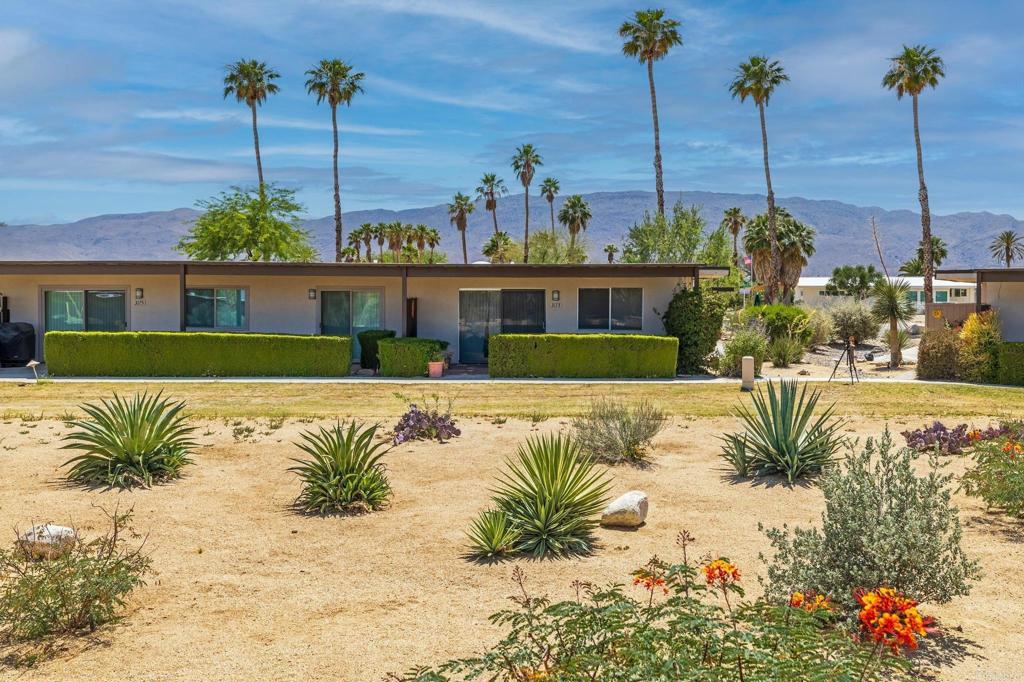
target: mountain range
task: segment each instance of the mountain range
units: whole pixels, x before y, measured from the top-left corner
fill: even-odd
[[[0,260],[171,260],[183,258],[173,248],[200,212],[186,207],[167,211],[103,215],[64,224],[46,225],[11,225],[0,228]],[[790,197],[777,199],[777,204],[816,230],[815,251],[803,273],[810,275],[828,275],[837,264],[878,264],[878,258],[871,235],[870,220],[875,219],[889,269],[895,270],[899,263],[913,255],[920,237],[920,217],[913,211],[857,206],[836,201]],[[942,267],[969,267],[995,265],[987,246],[1000,231],[1013,230],[1024,233],[1024,223],[1009,215],[981,212],[965,212],[932,216],[932,231],[947,242],[949,255]],[[594,216],[585,234],[592,260],[604,261],[603,246],[609,243],[620,244],[629,227],[657,206],[653,192],[624,191],[584,194]],[[442,248],[453,262],[460,260],[461,248],[457,232],[450,226],[444,203],[433,206],[400,210],[379,209],[347,212],[342,216],[346,230],[366,222],[399,221],[415,224],[423,223],[441,230],[443,237]],[[719,224],[724,209],[738,205],[748,217],[764,211],[764,195],[703,192],[669,192],[666,201],[699,205],[711,229]],[[481,247],[493,231],[491,215],[479,203],[469,222],[468,238],[471,260],[479,259]],[[524,214],[522,194],[500,198],[498,212],[499,227],[521,238]],[[333,254],[333,216],[304,221],[323,257]],[[531,195],[530,230],[550,229],[549,205],[540,196]],[[556,215],[562,199],[555,199]]]

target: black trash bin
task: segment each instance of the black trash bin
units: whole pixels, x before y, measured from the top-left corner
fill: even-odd
[[[34,327],[27,323],[0,323],[0,366],[24,366],[34,358],[36,341]]]

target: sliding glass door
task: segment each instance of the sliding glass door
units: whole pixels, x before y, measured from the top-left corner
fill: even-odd
[[[127,330],[126,295],[124,291],[116,290],[46,290],[44,294],[44,317],[45,331],[123,331]]]
[[[380,291],[370,290],[322,290],[320,294],[320,333],[327,335],[351,336],[352,341],[353,357],[358,358],[360,354],[360,347],[357,334],[362,331],[381,328],[383,323],[382,316],[382,296]]]
[[[544,333],[546,328],[545,290],[460,290],[459,361],[466,364],[482,364],[487,362],[489,336],[498,333]]]

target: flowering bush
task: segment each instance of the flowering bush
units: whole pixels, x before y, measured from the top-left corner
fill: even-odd
[[[812,613],[819,610],[826,611],[832,611],[832,605],[826,596],[813,591],[803,592],[798,591],[791,594],[789,602],[790,607],[795,608],[799,608]]]
[[[975,463],[964,475],[961,481],[961,487],[967,494],[982,498],[989,508],[1001,510],[1013,516],[1024,517],[1024,445],[1019,438],[1019,433],[994,442],[984,443],[976,448],[973,454]]]
[[[445,409],[441,410],[439,398],[434,396],[432,405],[421,408],[415,403],[411,403],[407,412],[401,416],[394,429],[394,444],[399,444],[414,440],[435,440],[442,442],[461,435],[461,431],[457,428],[456,423],[451,413],[452,404],[450,400]]]
[[[908,446],[919,452],[929,452],[937,450],[942,454],[962,454],[965,450],[978,442],[992,440],[1006,435],[1011,427],[1005,423],[983,429],[972,429],[966,424],[961,424],[951,429],[947,428],[941,421],[935,421],[932,425],[902,432]]]
[[[858,618],[862,632],[879,645],[890,648],[895,654],[902,648],[917,649],[917,637],[926,635],[925,622],[917,610],[917,602],[888,587],[882,587],[875,590],[857,593],[857,602],[861,607]]]

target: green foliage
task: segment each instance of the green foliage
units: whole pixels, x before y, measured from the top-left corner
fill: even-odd
[[[1000,345],[998,360],[998,383],[1007,385],[1024,386],[1024,342],[1005,342]]]
[[[807,325],[808,347],[812,348],[826,344],[835,336],[835,328],[832,316],[828,311],[817,309],[812,309],[808,311]]]
[[[737,415],[745,425],[745,434],[741,436],[732,435],[724,438],[723,458],[732,463],[741,456],[735,450],[738,438],[744,441],[745,450],[742,454],[744,469],[756,476],[783,475],[791,484],[797,479],[820,473],[833,463],[837,452],[845,440],[840,434],[845,424],[844,420],[833,417],[834,403],[816,416],[814,415],[821,392],[813,389],[808,397],[808,384],[801,386],[794,380],[780,380],[777,392],[774,383],[768,381],[767,396],[760,386],[752,396],[754,412],[742,405],[737,408]]]
[[[782,304],[773,304],[771,305],[752,306],[743,310],[741,314],[741,320],[747,324],[753,319],[761,320],[770,339],[773,340],[792,337],[798,338],[802,343],[810,343],[810,333],[808,329],[808,311],[804,308],[792,305]]]
[[[780,336],[770,342],[768,349],[768,357],[771,361],[774,367],[781,368],[788,367],[792,364],[799,363],[803,358],[805,349],[804,344],[800,339],[793,336]]]
[[[449,344],[445,341],[422,338],[403,337],[405,338],[386,338],[378,340],[378,351],[381,375],[393,377],[417,377],[426,375],[428,370],[427,364],[435,354],[445,350]]]
[[[760,375],[763,363],[767,357],[769,341],[764,331],[758,325],[737,330],[725,343],[723,355],[719,364],[719,373],[723,376],[740,376],[742,368],[742,358],[747,355],[754,357],[754,369],[756,377]]]
[[[89,485],[99,484],[116,487],[147,486],[179,477],[183,468],[192,462],[190,455],[196,444],[190,439],[194,428],[187,425],[187,420],[181,413],[185,406],[185,402],[172,402],[144,392],[127,400],[117,395],[110,400],[102,400],[99,405],[86,403],[80,406],[89,418],[71,422],[72,431],[63,438],[67,443],[63,448],[82,452],[63,464],[70,469],[67,476],[72,480]]]
[[[177,250],[193,260],[232,260],[242,257],[251,261],[312,261],[318,259],[318,254],[310,242],[310,235],[301,225],[301,215],[306,209],[295,201],[295,190],[280,188],[271,184],[259,189],[245,189],[234,187],[214,198],[197,202],[197,206],[205,211],[195,222],[190,231],[177,245]]]
[[[840,342],[844,343],[853,336],[858,344],[875,338],[879,330],[879,323],[872,311],[865,303],[857,301],[849,301],[840,303],[830,308],[835,336]]]
[[[500,510],[490,509],[482,512],[472,523],[467,535],[470,541],[470,551],[472,556],[482,559],[497,559],[517,552],[520,539],[520,532],[515,528],[507,515]]]
[[[705,291],[701,288],[692,289],[680,287],[676,289],[666,311],[661,316],[667,334],[679,338],[677,371],[682,374],[695,374],[708,370],[709,359],[715,351],[717,342],[721,335],[726,306],[725,300],[714,292]]]
[[[530,264],[552,264],[573,263],[578,264],[588,262],[588,243],[583,236],[578,236],[572,244],[564,232],[553,232],[549,230],[538,230],[530,234]],[[521,255],[521,246],[517,241],[516,245]]]
[[[599,461],[615,464],[624,462],[645,463],[653,439],[666,425],[667,419],[666,414],[644,399],[632,406],[622,401],[601,398],[592,401],[585,413],[572,421],[573,434],[582,451]]]
[[[373,329],[360,332],[357,335],[360,346],[360,367],[364,369],[370,369],[377,370],[380,365],[378,353],[378,344],[381,339],[390,338],[394,338],[396,334],[395,330]]]
[[[827,505],[822,517],[822,528],[770,529],[767,533],[776,554],[768,565],[768,595],[779,599],[795,590],[813,589],[853,608],[853,590],[867,586],[888,585],[922,602],[944,603],[970,592],[970,581],[979,577],[978,564],[965,556],[961,546],[961,529],[957,510],[951,502],[951,475],[944,474],[938,456],[931,455],[927,471],[919,476],[914,465],[919,455],[909,448],[895,449],[888,430],[877,442],[869,438],[862,451],[852,451],[842,466],[829,471],[819,482]]]
[[[57,376],[192,376],[348,376],[351,364],[351,339],[347,337],[243,333],[171,332],[80,332],[52,331],[45,334],[45,353],[49,374]]]
[[[39,559],[29,546],[19,540],[12,549],[0,549],[0,643],[35,643],[54,637],[95,631],[99,626],[115,620],[132,592],[143,585],[145,575],[150,571],[151,559],[143,554],[141,544],[129,543],[125,536],[136,538],[131,528],[131,512],[120,513],[116,511],[108,515],[110,527],[105,534],[87,542],[79,533],[46,559]]]
[[[705,240],[706,221],[701,214],[701,207],[695,205],[686,207],[680,201],[674,205],[670,219],[658,214],[652,215],[645,212],[643,220],[629,228],[623,244],[622,263],[668,263],[695,262]],[[725,262],[729,262],[728,256]]]
[[[896,350],[901,352],[911,346],[911,338],[906,329],[900,328],[896,334]],[[893,349],[892,348],[891,339],[889,334],[885,333],[879,337],[879,344],[883,349],[891,354]]]
[[[709,265],[720,266],[729,266],[733,265],[732,254],[732,248],[726,226],[720,226],[708,234],[697,255],[697,262]]]
[[[928,380],[955,380],[959,378],[959,366],[960,342],[958,333],[951,329],[941,329],[924,332],[919,345],[916,372],[917,379]],[[1004,366],[1000,355],[1000,367]]]
[[[592,531],[596,528],[611,487],[610,479],[595,467],[594,462],[582,454],[578,445],[572,438],[557,433],[528,438],[525,447],[520,446],[515,457],[506,462],[507,470],[500,475],[493,499],[497,508],[507,517],[511,525],[520,535],[518,550],[537,556],[588,553],[593,545]]]
[[[984,441],[977,444],[972,455],[974,462],[961,479],[961,488],[969,495],[981,498],[990,509],[996,509],[1018,518],[1024,517],[1024,454],[1016,449],[1021,447],[1014,437],[1004,438],[994,441]],[[1017,436],[1020,432],[1020,424],[1014,430]]]
[[[389,501],[393,493],[381,459],[391,447],[384,441],[374,442],[378,425],[361,427],[353,420],[346,430],[340,423],[329,429],[320,427],[318,432],[305,431],[300,434],[301,441],[294,444],[310,456],[307,460],[295,459],[296,465],[288,469],[301,477],[302,489],[295,502],[296,507],[306,513],[317,514],[346,513],[361,513],[382,509]]]
[[[632,334],[612,334],[586,333],[582,334],[497,334],[489,337],[489,372],[492,377],[579,377],[670,378],[675,376],[679,340],[675,337]]]
[[[875,285],[886,280],[884,276],[871,265],[844,265],[835,267],[825,289],[826,293],[833,296],[848,296],[858,300],[866,299]]]
[[[1002,341],[1002,334],[998,317],[994,309],[980,313],[972,313],[964,323],[960,332],[960,343],[958,359],[959,374],[964,381],[983,383],[993,383],[997,381],[999,373],[999,352]]]

